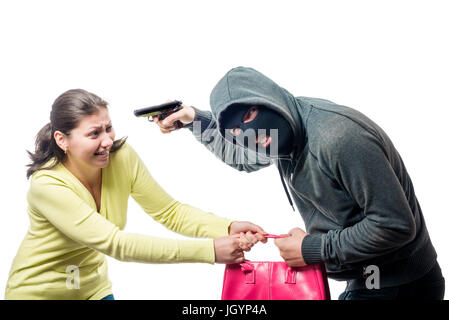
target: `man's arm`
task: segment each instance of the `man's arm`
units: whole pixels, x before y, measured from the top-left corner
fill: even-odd
[[[160,126],[162,133],[168,133],[175,129],[173,123],[178,120],[182,122],[193,134],[197,141],[201,143],[218,158],[230,166],[240,171],[252,172],[268,166],[272,163],[268,157],[264,157],[256,153],[243,148],[225,140],[220,134],[217,128],[217,124],[210,111],[203,111],[192,107],[184,106],[183,109],[169,116],[163,121],[154,121]]]
[[[302,254],[307,264],[326,261],[335,264],[341,264],[354,263],[384,255],[401,247],[414,239],[416,232],[415,219],[402,186],[388,158],[386,147],[372,134],[366,131],[362,131],[357,136],[341,138],[338,150],[333,147],[333,153],[329,153],[330,167],[338,181],[356,202],[363,212],[364,218],[357,223],[344,229],[332,230],[322,235],[307,235],[302,242]]]

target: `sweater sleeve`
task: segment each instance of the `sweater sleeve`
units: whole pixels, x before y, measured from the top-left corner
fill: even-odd
[[[356,137],[348,137],[348,141],[343,140],[338,148],[328,150],[339,150],[329,156],[333,175],[338,179],[339,183],[349,194],[363,212],[364,218],[354,225],[338,230],[332,230],[322,235],[307,235],[302,245],[303,255],[306,263],[314,263],[324,261],[336,264],[355,263],[380,256],[396,250],[415,238],[416,228],[414,217],[403,188],[388,158],[386,148],[373,134],[365,131]]]
[[[213,240],[183,240],[167,239],[132,233],[123,232],[113,223],[100,214],[78,194],[76,189],[62,178],[51,173],[42,171],[34,175],[31,181],[28,197],[30,208],[34,213],[41,216],[56,228],[66,237],[82,245],[93,249],[121,261],[153,263],[203,262],[211,264],[215,262]],[[158,192],[156,182],[149,180],[140,187],[148,187],[148,191],[142,193],[143,196],[150,194],[149,199],[139,199],[139,193],[135,194],[139,202],[143,203],[146,210],[156,216],[165,217],[167,221],[181,223],[181,219],[170,219],[170,213],[182,212],[179,205],[168,196]],[[194,235],[215,236],[227,234],[227,227],[231,221],[216,217],[209,230],[200,229],[189,232]],[[142,169],[135,172],[143,175],[148,174]],[[137,185],[144,179],[133,179]],[[116,170],[128,170],[124,165]],[[124,186],[117,186],[118,190]]]
[[[145,165],[136,152],[129,146],[129,168],[132,168],[132,172],[131,195],[149,216],[169,229],[173,231],[186,236],[204,238],[216,238],[228,235],[228,228],[232,222],[232,220],[220,217],[208,212],[203,211],[190,205],[180,203],[172,198],[168,193],[166,193],[150,174]]]
[[[121,261],[152,263],[201,262],[214,263],[214,253],[213,244],[207,241],[172,240],[124,232],[111,222],[97,212],[79,196],[64,182],[51,176],[41,175],[31,182],[29,194],[30,204],[30,209],[40,214],[62,233],[74,241]]]

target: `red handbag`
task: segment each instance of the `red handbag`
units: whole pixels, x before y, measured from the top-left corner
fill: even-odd
[[[222,300],[330,300],[330,295],[327,277],[324,265],[320,264],[309,265],[302,267],[290,267],[284,262],[260,261],[246,261],[243,263],[226,265],[224,276],[222,294]]]

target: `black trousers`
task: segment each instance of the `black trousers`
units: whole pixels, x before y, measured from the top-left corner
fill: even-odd
[[[349,291],[345,291],[339,296],[339,300],[443,300],[445,291],[445,280],[443,276],[438,262],[436,262],[434,267],[423,277],[410,283],[394,287],[375,289],[360,289]]]

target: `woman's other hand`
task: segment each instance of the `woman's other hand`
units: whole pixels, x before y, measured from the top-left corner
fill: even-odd
[[[217,263],[231,264],[236,263],[241,263],[245,260],[243,250],[239,247],[240,242],[238,237],[232,236],[224,237],[214,239],[215,261]]]

